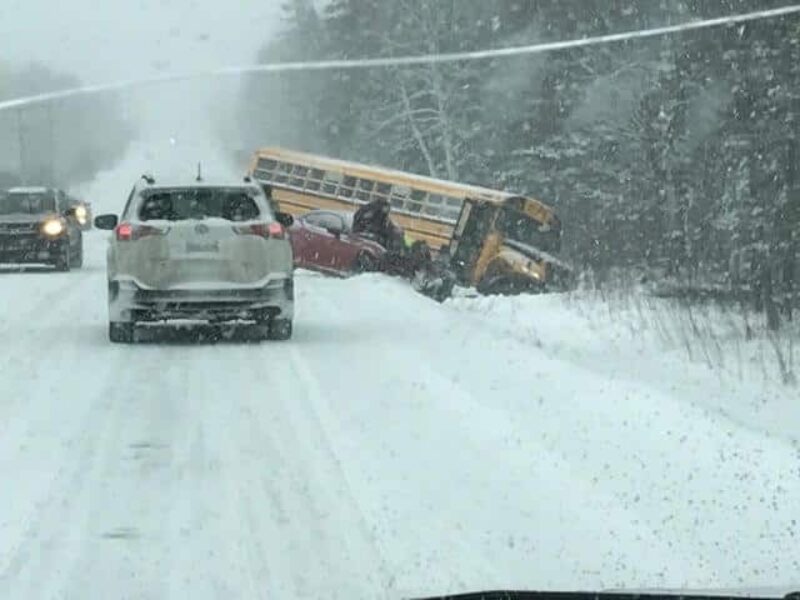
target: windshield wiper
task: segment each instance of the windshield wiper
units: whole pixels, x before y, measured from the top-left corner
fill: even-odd
[[[728,600],[741,600],[745,598],[749,600],[800,600],[800,591],[794,591],[787,593],[778,593],[774,595],[748,594],[744,592],[740,594],[733,594],[730,589],[718,593],[648,592],[644,593],[624,592],[567,592],[496,590],[419,598],[414,600]]]

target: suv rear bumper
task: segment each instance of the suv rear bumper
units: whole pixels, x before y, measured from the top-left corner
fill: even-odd
[[[174,320],[193,320],[213,323],[244,321],[264,322],[272,318],[293,319],[294,301],[293,277],[272,280],[262,288],[227,288],[196,290],[157,290],[145,289],[130,280],[109,280],[109,317],[112,322],[154,322]]]

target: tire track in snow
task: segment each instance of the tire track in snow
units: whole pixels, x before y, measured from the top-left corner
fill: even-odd
[[[233,386],[226,374],[229,366],[231,375],[237,377],[241,374],[258,374],[260,369],[249,368],[254,364],[252,354],[257,352],[257,346],[221,344],[210,349],[220,370],[195,372],[187,383],[190,395],[199,399],[203,445],[195,448],[201,455],[210,454],[217,465],[215,470],[216,490],[202,500],[211,500],[205,512],[214,515],[212,528],[220,542],[218,560],[223,568],[215,565],[212,580],[205,583],[206,592],[211,585],[217,597],[263,598],[278,597],[274,579],[276,569],[275,560],[264,551],[264,544],[280,540],[279,531],[269,528],[269,520],[254,518],[253,503],[265,509],[269,505],[262,502],[260,488],[253,483],[254,473],[271,466],[260,457],[252,457],[243,452],[243,444],[253,439],[247,433],[250,422],[247,409],[252,393],[258,389],[258,381],[239,381],[240,386]],[[172,589],[174,597],[186,596],[187,589]],[[192,560],[192,550],[183,560]]]
[[[249,539],[246,546],[231,548],[239,579],[247,597],[383,597],[389,579],[357,503],[340,471],[336,456],[327,450],[326,435],[308,398],[312,393],[293,367],[291,356],[294,347],[291,343],[254,346],[235,350],[231,357],[229,347],[221,346],[214,353],[239,366],[240,372],[257,374],[256,379],[230,393],[230,383],[218,377],[205,376],[193,385],[206,391],[209,398],[230,396],[230,402],[211,405],[208,420],[236,433],[229,438],[217,432],[210,436],[219,453],[222,486],[229,510],[223,510],[220,525],[234,539]]]
[[[48,374],[56,374],[57,393],[47,393],[47,376],[23,382],[27,403],[21,403],[14,421],[14,435],[0,438],[0,457],[23,465],[31,460],[22,450],[15,452],[4,444],[26,446],[15,441],[34,436],[31,445],[42,458],[36,463],[52,470],[41,474],[20,472],[17,476],[15,490],[21,501],[35,499],[21,518],[19,508],[8,516],[17,515],[16,530],[23,530],[5,554],[0,579],[13,598],[52,597],[65,593],[79,597],[109,597],[100,591],[106,586],[111,596],[113,588],[102,583],[108,580],[108,571],[100,566],[114,565],[114,551],[102,553],[103,561],[94,561],[90,558],[100,545],[109,545],[100,524],[126,505],[135,492],[130,485],[121,485],[119,474],[126,453],[125,434],[132,422],[125,413],[137,402],[136,390],[142,387],[142,374],[137,367],[157,372],[163,367],[162,358],[157,356],[145,363],[135,349],[110,345],[105,338],[105,279],[102,271],[86,270],[67,293],[59,296],[62,302],[47,312],[46,317],[30,321],[30,331],[17,349],[33,363],[42,364]],[[91,573],[94,579],[80,591],[81,579]],[[156,388],[150,398],[158,398]],[[158,381],[149,380],[157,389]]]
[[[0,447],[4,438],[12,437],[11,427],[18,427],[26,421],[15,418],[19,411],[26,409],[25,404],[30,397],[30,382],[53,374],[43,368],[50,357],[62,361],[68,360],[72,348],[68,346],[59,353],[55,348],[65,342],[64,337],[74,330],[73,325],[86,317],[86,300],[78,293],[84,293],[95,274],[87,270],[66,273],[42,273],[22,275],[18,278],[15,273],[0,274],[0,289],[6,298],[5,314],[12,316],[7,323],[0,323],[0,339],[13,340],[14,344],[3,344],[0,350],[0,378],[4,388],[0,400]],[[34,302],[30,303],[29,283],[35,283],[45,288],[44,294],[37,294]]]
[[[371,279],[393,287],[393,300],[406,297],[411,302],[404,332],[414,331],[414,319],[421,314],[414,309],[423,306],[435,313],[443,310],[441,306],[424,299],[398,280],[388,280],[380,276],[362,276],[349,283],[311,275],[319,287],[316,294],[309,294],[300,281],[298,305],[306,307],[303,313],[314,318],[298,325],[298,333],[292,355],[293,362],[308,390],[320,422],[328,429],[329,451],[335,456],[353,497],[357,498],[364,523],[374,523],[369,535],[381,550],[393,593],[410,596],[471,588],[460,573],[430,573],[422,579],[428,582],[428,587],[402,585],[402,579],[408,569],[425,569],[423,560],[435,560],[435,556],[424,557],[415,545],[413,530],[428,531],[424,524],[405,532],[394,532],[399,539],[388,541],[386,533],[393,528],[385,513],[366,510],[362,494],[378,483],[386,485],[393,481],[400,487],[404,484],[390,468],[368,474],[359,458],[372,452],[376,448],[365,447],[348,451],[335,450],[330,440],[339,440],[340,444],[348,438],[348,432],[341,427],[341,419],[335,415],[328,394],[323,392],[320,378],[326,374],[319,367],[329,364],[327,352],[333,351],[333,347],[325,347],[322,361],[315,353],[319,349],[313,342],[309,347],[307,333],[303,327],[317,329],[312,335],[312,342],[323,341],[326,329],[331,331],[326,335],[336,336],[341,345],[335,355],[345,362],[333,361],[344,380],[363,377],[377,400],[382,393],[374,378],[386,365],[398,364],[406,367],[406,377],[414,377],[427,370],[424,366],[427,361],[419,351],[423,344],[415,344],[413,353],[405,352],[402,341],[394,339],[390,330],[368,322],[380,334],[369,347],[369,362],[353,361],[349,354],[348,333],[352,333],[358,343],[361,333],[357,328],[341,330],[341,325],[351,320],[357,307],[335,300],[341,285],[362,285]],[[477,572],[505,587],[491,560],[461,561],[476,553],[456,535],[441,544],[439,552],[459,547],[460,567],[466,571]],[[389,415],[380,415],[381,421],[369,425],[380,429],[398,427],[402,423],[390,421]],[[414,393],[423,393],[433,406],[442,400],[435,395],[415,388]],[[436,508],[437,519],[447,519],[448,509],[445,504]],[[336,394],[343,402],[348,403],[349,393]],[[413,464],[415,457],[409,456],[405,465]],[[386,506],[392,506],[394,500],[386,498]],[[422,492],[411,491],[412,496],[423,496]],[[442,587],[436,588],[431,584],[439,580]],[[431,565],[425,570],[433,572],[436,568]],[[412,555],[414,563],[411,567],[408,562]],[[408,542],[414,546],[409,554]],[[387,311],[393,305],[387,302]],[[367,294],[356,297],[370,298]]]
[[[47,458],[59,461],[44,490],[44,495],[37,494],[35,503],[26,517],[17,522],[17,529],[24,522],[23,534],[6,555],[0,570],[0,588],[6,590],[26,590],[9,596],[18,598],[53,597],[60,591],[61,578],[67,575],[65,566],[72,557],[63,545],[71,546],[82,537],[79,525],[86,523],[91,515],[93,505],[81,503],[86,500],[83,494],[99,467],[102,453],[100,449],[107,449],[113,441],[112,434],[116,425],[113,420],[114,412],[109,405],[108,395],[115,389],[124,361],[121,355],[108,364],[100,389],[88,397],[88,406],[81,412],[72,407],[80,416],[66,415],[56,407],[54,412],[63,418],[58,419],[60,427],[68,424],[69,438],[57,440]],[[48,594],[41,593],[42,586],[54,586]],[[77,393],[86,394],[87,390],[81,386]],[[48,396],[31,393],[38,399]],[[16,492],[22,492],[21,487],[17,487]]]
[[[128,597],[166,597],[173,576],[176,557],[182,550],[179,541],[170,536],[172,520],[171,506],[183,491],[179,468],[184,457],[186,431],[193,406],[186,399],[185,364],[180,349],[142,346],[113,346],[109,344],[110,351],[122,354],[125,360],[109,393],[113,406],[108,443],[103,447],[89,483],[75,502],[77,514],[70,533],[84,541],[63,554],[73,567],[59,589],[69,596],[103,598],[114,597],[122,589]]]
[[[59,335],[84,308],[83,298],[79,294],[91,275],[83,273],[53,275],[59,278],[56,289],[49,290],[41,300],[29,305],[24,302],[28,296],[20,294],[31,279],[15,280],[13,288],[16,292],[12,308],[19,308],[21,315],[6,329],[6,336],[15,339],[15,343],[3,346],[9,352],[0,366],[0,378],[4,383],[3,398],[9,402],[3,408],[2,430],[0,434],[0,466],[4,470],[26,464],[27,454],[36,450],[48,432],[54,439],[44,439],[48,449],[33,475],[10,487],[11,494],[6,497],[0,516],[6,522],[0,540],[0,577],[13,570],[20,552],[37,530],[37,515],[52,503],[62,482],[74,480],[77,475],[75,466],[65,462],[64,452],[80,442],[83,427],[101,407],[96,403],[73,399],[71,393],[83,385],[81,357],[76,356],[77,346]],[[20,506],[24,501],[21,496],[33,493],[35,502],[32,506]],[[22,335],[8,336],[9,332],[22,324],[27,328]],[[15,540],[9,530],[21,530],[25,532],[22,538]],[[58,297],[63,303],[52,302]],[[58,371],[64,375],[54,377]]]
[[[364,556],[369,556],[372,569],[365,577],[369,582],[373,597],[378,597],[377,589],[381,591],[381,596],[391,597],[396,579],[386,561],[385,551],[374,534],[355,488],[350,478],[341,453],[337,449],[336,440],[340,440],[343,435],[336,426],[336,418],[333,413],[330,400],[322,390],[319,379],[313,372],[309,363],[299,349],[299,345],[295,344],[289,347],[291,367],[302,383],[308,401],[304,417],[313,421],[312,429],[319,432],[320,452],[324,453],[331,468],[327,470],[319,470],[318,473],[325,476],[328,481],[337,481],[344,496],[341,500],[344,505],[351,507],[352,518],[356,523],[359,533],[356,539],[364,540],[366,547],[352,552]],[[355,464],[349,468],[358,469]]]

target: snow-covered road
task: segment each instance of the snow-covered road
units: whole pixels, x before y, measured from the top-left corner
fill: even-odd
[[[287,344],[153,342],[127,347],[107,343],[103,235],[87,235],[87,266],[74,273],[6,272],[0,275],[0,591],[2,598],[380,598],[494,588],[725,587],[788,584],[800,580],[800,460],[793,430],[800,408],[765,385],[728,383],[700,366],[641,352],[634,342],[611,344],[609,331],[581,326],[580,316],[552,298],[456,300],[437,306],[398,282],[371,275],[344,281],[299,274],[296,337]],[[541,330],[519,330],[517,310],[542,310]]]

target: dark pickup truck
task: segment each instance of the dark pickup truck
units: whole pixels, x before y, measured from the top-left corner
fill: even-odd
[[[83,259],[82,228],[76,216],[74,203],[63,191],[41,187],[20,187],[4,191],[0,190],[0,263],[23,264],[42,264],[54,266],[59,272],[82,267]]]

